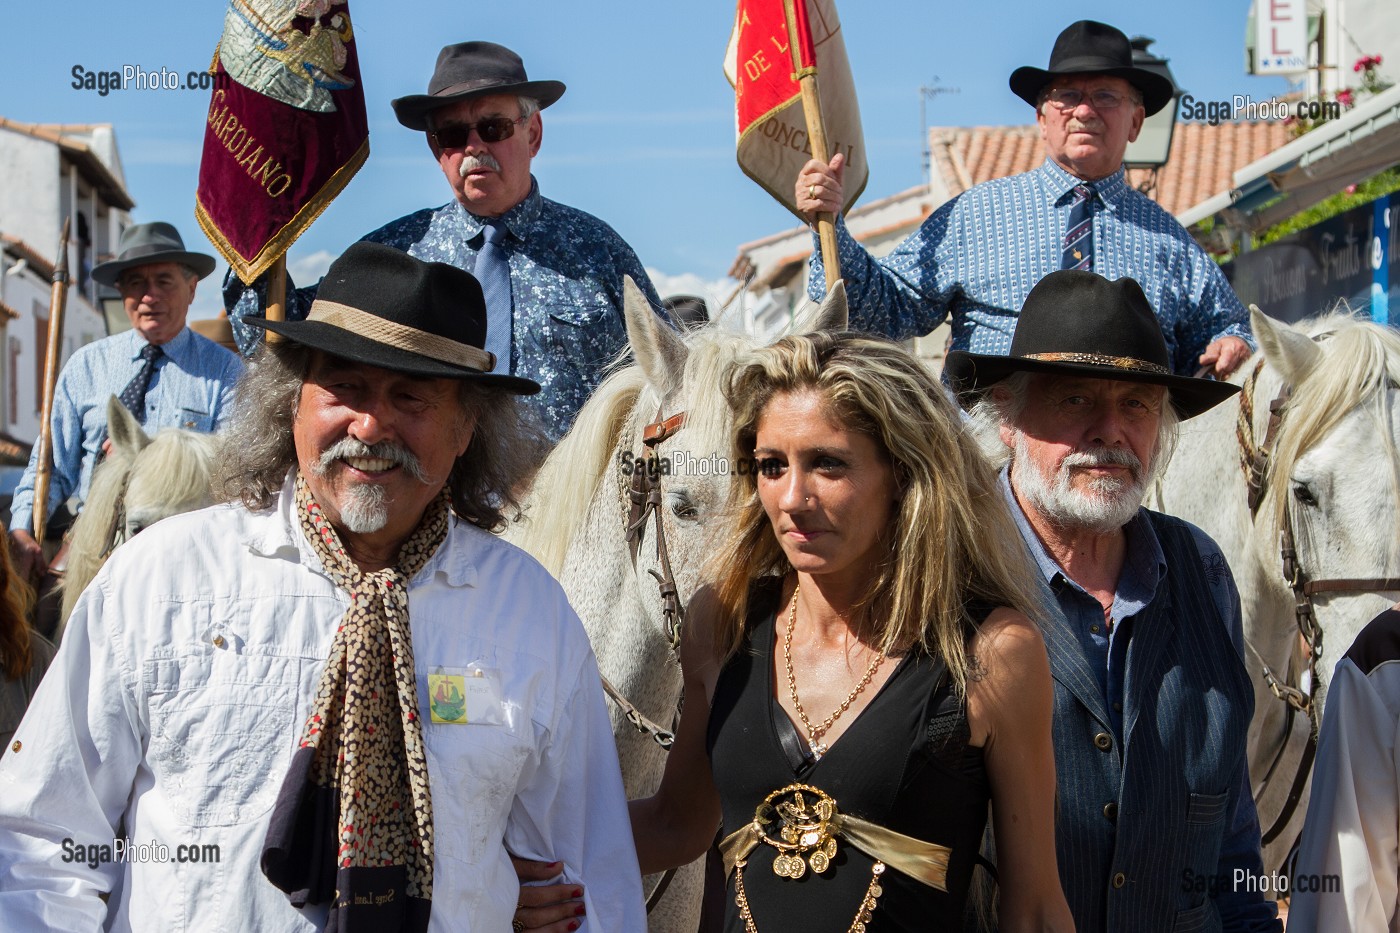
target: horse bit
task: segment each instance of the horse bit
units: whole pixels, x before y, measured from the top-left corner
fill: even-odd
[[[1290,502],[1285,492],[1279,492],[1283,497],[1283,515],[1280,530],[1280,554],[1283,576],[1293,592],[1296,627],[1307,649],[1308,693],[1282,681],[1255,651],[1266,684],[1275,697],[1287,704],[1285,740],[1263,778],[1265,784],[1281,760],[1295,713],[1313,716],[1313,703],[1318,688],[1317,663],[1322,653],[1323,633],[1317,621],[1311,597],[1324,593],[1366,593],[1400,589],[1400,578],[1330,578],[1309,580],[1298,561]],[[1254,392],[1264,362],[1261,358],[1243,383],[1237,427],[1241,466],[1247,485],[1247,500],[1252,518],[1256,516],[1266,493],[1269,466],[1292,388],[1285,382],[1269,406],[1269,417],[1262,445],[1253,446]],[[1298,770],[1280,815],[1260,839],[1263,844],[1269,844],[1282,832],[1298,805],[1316,754],[1317,732],[1313,722]]]

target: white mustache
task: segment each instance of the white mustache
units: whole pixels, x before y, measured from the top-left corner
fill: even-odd
[[[1129,449],[1102,447],[1091,450],[1070,454],[1063,459],[1061,465],[1062,471],[1078,468],[1105,466],[1120,466],[1128,468],[1135,482],[1142,476],[1142,462]]]
[[[420,482],[427,483],[427,478],[417,457],[409,450],[398,442],[384,441],[372,445],[368,445],[357,439],[346,437],[336,443],[322,453],[315,464],[315,472],[319,475],[324,475],[335,461],[347,458],[371,458],[388,460],[396,466],[401,466],[409,476]]]
[[[459,173],[461,177],[465,178],[469,172],[481,169],[500,172],[500,164],[488,151],[479,155],[465,154],[459,167]]]

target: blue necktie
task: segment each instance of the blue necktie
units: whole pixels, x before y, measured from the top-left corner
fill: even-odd
[[[1072,204],[1063,245],[1061,269],[1073,269],[1092,272],[1093,262],[1093,239],[1092,216],[1094,197],[1094,188],[1088,184],[1081,184],[1074,187],[1075,199]]]
[[[485,349],[495,355],[496,362],[493,372],[509,373],[511,369],[511,345],[513,320],[509,257],[502,244],[509,231],[497,220],[490,220],[485,227],[485,239],[476,259],[474,273],[481,286],[487,310],[487,330]]]
[[[143,426],[146,420],[145,399],[158,359],[163,355],[162,347],[148,343],[139,351],[144,362],[138,373],[125,388],[119,396],[119,400],[136,418]]]

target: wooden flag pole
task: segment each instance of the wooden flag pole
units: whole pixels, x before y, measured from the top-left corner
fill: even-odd
[[[286,318],[286,287],[287,277],[285,252],[271,266],[268,273],[266,309],[265,314],[267,320],[283,322]],[[277,343],[282,339],[279,334],[267,331],[264,338],[270,343]]]
[[[52,278],[48,336],[45,360],[45,375],[41,414],[38,466],[36,470],[32,513],[34,539],[42,548],[48,516],[47,502],[52,472],[52,417],[64,321],[68,280],[68,251],[71,220],[65,219]]]
[[[795,12],[795,2],[806,2],[806,0],[784,0],[785,16],[788,29],[790,50],[802,97],[803,110],[813,158],[824,163],[829,162],[830,157],[822,115],[815,62],[811,67],[804,67],[801,60],[799,35]],[[841,278],[833,213],[827,212],[817,213],[817,229],[828,290]]]

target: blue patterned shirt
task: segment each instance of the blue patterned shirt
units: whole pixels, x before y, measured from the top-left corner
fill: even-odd
[[[609,226],[590,214],[542,197],[534,179],[529,196],[500,218],[509,234],[504,245],[509,257],[513,304],[511,373],[540,382],[542,391],[523,400],[533,409],[551,440],[558,440],[572,424],[577,413],[600,382],[607,366],[628,344],[623,316],[622,276],[632,276],[659,314],[662,305],[634,250]],[[443,262],[471,272],[485,239],[485,219],[472,215],[455,200],[441,207],[421,210],[386,225],[363,239],[399,248],[422,260]],[[265,286],[247,289],[232,275],[226,280],[225,299],[238,343],[245,355],[252,352],[263,331],[243,324],[242,317],[263,315]],[[317,286],[288,291],[287,319],[305,319]]]
[[[86,499],[91,473],[107,433],[107,408],[110,397],[119,396],[144,365],[140,352],[147,342],[137,330],[129,330],[80,347],[61,370],[56,383],[52,419],[52,447],[53,469],[50,483],[48,515],[52,515],[57,505],[75,495],[81,501]],[[145,430],[150,433],[167,426],[212,433],[230,415],[235,385],[244,367],[238,356],[186,327],[163,347],[146,394]],[[32,530],[34,484],[39,446],[36,441],[28,465],[14,493],[11,509],[11,529]]]
[[[929,333],[952,314],[952,349],[988,354],[1007,354],[1020,309],[1032,287],[1047,273],[1059,269],[1075,186],[1083,182],[1049,159],[1033,171],[978,184],[943,205],[889,255],[877,261],[852,237],[841,220],[837,225],[839,258],[848,293],[852,326],[902,340]],[[1123,170],[1093,183],[1096,194],[1093,216],[1093,271],[1112,279],[1129,276],[1139,281],[1162,326],[1175,371],[1189,376],[1199,368],[1197,360],[1208,344],[1223,336],[1239,336],[1250,342],[1247,313],[1217,265],[1169,213],[1127,184]],[[808,293],[817,300],[825,293],[825,276],[818,247],[812,260]]]

